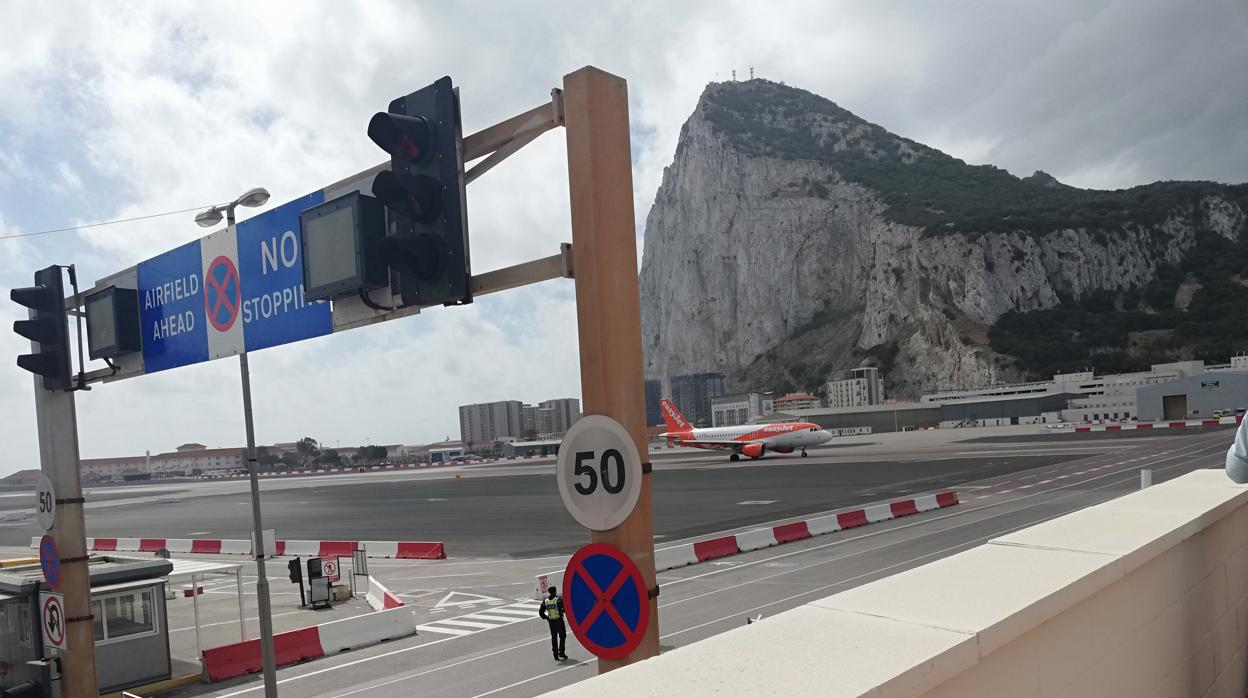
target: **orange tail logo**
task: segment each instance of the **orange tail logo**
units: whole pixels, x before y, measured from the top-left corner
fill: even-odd
[[[666,427],[669,432],[683,432],[690,431],[692,427],[669,399],[661,399],[661,407]]]

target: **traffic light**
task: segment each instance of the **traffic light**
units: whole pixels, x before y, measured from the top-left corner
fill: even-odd
[[[302,575],[302,567],[300,559],[298,557],[288,561],[289,582],[294,583],[301,583],[303,578]]]
[[[11,289],[11,300],[33,311],[31,319],[14,321],[13,329],[19,335],[38,343],[38,350],[31,354],[18,355],[17,366],[43,377],[43,387],[47,390],[70,390],[72,386],[70,353],[67,318],[61,268],[55,265],[35,272],[35,286]]]
[[[374,114],[368,126],[368,136],[391,156],[391,170],[380,172],[373,181],[372,193],[387,209],[388,234],[380,246],[391,269],[398,273],[398,293],[404,306],[470,303],[472,298],[462,151],[462,133],[458,96],[449,77],[444,77],[429,86],[391,102],[388,112]]]

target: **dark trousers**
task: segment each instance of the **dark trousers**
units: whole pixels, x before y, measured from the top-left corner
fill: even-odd
[[[552,651],[557,658],[565,653],[566,637],[566,627],[564,622],[561,618],[560,620],[548,620],[551,635]]]

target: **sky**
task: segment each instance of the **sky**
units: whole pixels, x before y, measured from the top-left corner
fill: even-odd
[[[755,75],[811,90],[877,124],[976,164],[992,163],[1023,177],[1041,169],[1076,187],[1121,188],[1168,178],[1248,182],[1248,6],[1241,0],[1187,3],[1150,0],[1015,2],[601,2],[431,3],[373,0],[366,2],[246,2],[4,3],[0,15],[0,236],[207,206],[261,185],[274,195],[263,209],[240,209],[241,219],[293,199],[387,159],[364,135],[368,119],[391,100],[450,74],[460,89],[465,135],[544,102],[565,74],[588,64],[628,79],[636,220],[643,224],[685,121],[707,83]],[[400,320],[250,354],[257,440],[261,445],[312,436],[327,446],[426,442],[457,436],[459,404],[509,399],[531,402],[580,394],[573,284],[557,280]],[[29,345],[6,328],[25,311],[7,300],[9,288],[29,285],[35,268],[74,262],[85,285],[203,235],[190,212],[131,223],[0,241],[0,444],[0,474],[38,466],[32,377],[12,363]],[[76,394],[81,456],[106,457],[168,451],[185,442],[238,447],[244,440],[238,361],[228,358],[98,386]],[[554,254],[570,236],[563,132],[555,129],[469,186],[468,213],[475,272]]]

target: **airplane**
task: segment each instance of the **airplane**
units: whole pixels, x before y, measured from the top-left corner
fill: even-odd
[[[731,450],[730,460],[736,462],[743,455],[753,459],[761,458],[766,452],[791,453],[799,449],[802,457],[807,457],[806,447],[819,445],[831,440],[832,436],[818,425],[807,422],[782,422],[766,424],[751,424],[728,427],[694,428],[669,399],[661,399],[661,407],[667,430],[661,434],[669,443],[694,448]]]

